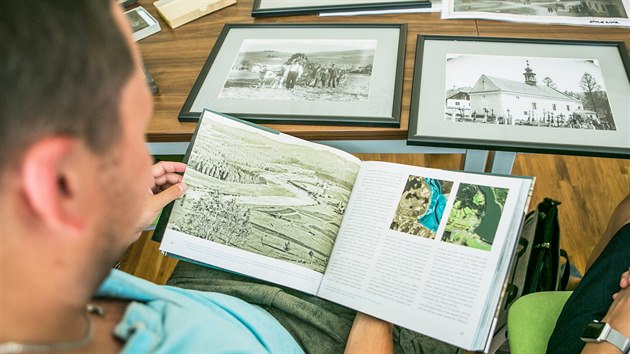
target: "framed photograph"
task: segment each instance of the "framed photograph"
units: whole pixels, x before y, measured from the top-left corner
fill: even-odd
[[[588,26],[617,26],[626,27],[630,26],[630,20],[628,15],[629,7],[629,0],[523,0],[517,1],[495,0],[443,0],[442,13],[442,19],[481,19],[553,24],[566,24]]]
[[[335,12],[358,11],[396,10],[420,8],[431,8],[431,0],[255,0],[252,9],[252,17],[259,17],[283,16],[313,14]]]
[[[406,25],[402,24],[225,24],[179,115],[180,121],[196,121],[205,108],[259,123],[279,123],[400,127],[401,96],[406,35]]]
[[[488,150],[553,153],[591,156],[630,157],[630,68],[627,49],[623,42],[464,37],[424,36],[418,36],[411,102],[408,143],[414,145],[440,146]]]
[[[138,41],[149,36],[158,32],[161,30],[160,26],[157,20],[145,9],[141,6],[135,8],[124,13],[126,16],[131,26],[134,40]]]
[[[118,4],[124,7],[129,7],[138,3],[138,0],[118,0]]]

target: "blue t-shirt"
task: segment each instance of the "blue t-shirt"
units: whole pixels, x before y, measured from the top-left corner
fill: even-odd
[[[224,294],[188,290],[174,287],[157,285],[117,270],[113,270],[97,293],[97,297],[105,297],[127,299],[132,301],[127,308],[121,322],[115,327],[114,335],[125,342],[122,353],[171,353],[175,352],[234,353],[302,353],[303,351],[286,329],[272,316],[261,308]]]

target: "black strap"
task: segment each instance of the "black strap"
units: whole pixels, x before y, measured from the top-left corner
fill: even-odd
[[[557,275],[559,263],[558,255],[554,255],[551,251],[559,249],[559,235],[558,210],[557,206],[561,203],[550,198],[545,198],[538,206],[538,221],[543,221],[536,227],[536,232],[542,233],[542,240],[538,239],[536,244],[533,245],[537,252],[537,256],[534,263],[535,267],[531,275],[532,276],[530,285],[527,290],[533,292],[544,290],[557,290],[558,286],[557,281]],[[562,280],[566,276],[563,274]],[[566,277],[568,284],[568,274]]]
[[[557,290],[566,290],[568,283],[570,275],[570,267],[571,267],[567,251],[563,249],[560,249],[560,256],[565,258],[565,263],[564,267],[563,272],[560,279],[559,289]]]
[[[532,282],[530,285],[529,292],[535,292],[540,291],[541,283],[540,285],[542,279],[543,275],[542,276],[544,270],[549,269],[549,266],[545,267],[545,259],[548,259],[547,254],[550,250],[545,248],[539,252],[535,264],[536,266],[532,275]]]
[[[506,298],[504,302],[504,309],[508,309],[516,298],[518,293],[518,288],[515,284],[510,283],[508,284],[507,285],[506,292],[505,296]]]

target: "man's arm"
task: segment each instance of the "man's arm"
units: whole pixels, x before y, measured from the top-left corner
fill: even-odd
[[[595,246],[587,262],[586,269],[587,271],[593,264],[613,237],[625,224],[630,223],[630,193],[621,201],[614,211],[605,230],[597,244]]]
[[[615,299],[602,321],[608,323],[613,329],[630,338],[630,285],[630,271],[626,271],[621,277],[620,286],[623,289],[614,295]],[[607,342],[602,342],[598,343],[587,343],[582,352],[583,354],[598,353],[620,353],[619,349]]]
[[[357,312],[354,322],[349,335],[345,350],[346,354],[359,353],[393,353],[393,339],[392,334],[393,324],[376,318],[363,313]]]

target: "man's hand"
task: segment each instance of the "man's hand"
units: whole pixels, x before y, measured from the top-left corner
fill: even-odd
[[[630,266],[628,270],[621,275],[620,284],[620,288],[623,289],[627,288],[630,284]],[[617,295],[618,297],[619,292],[618,292],[614,294],[613,295],[613,299],[616,299]]]
[[[377,353],[382,354],[389,353],[393,353],[393,338],[392,333],[393,325],[387,322],[357,311],[353,325],[351,329],[345,349],[345,354],[362,353],[360,354],[371,353]]]
[[[620,280],[620,284],[621,290],[613,295],[614,300],[602,321],[607,323],[614,329],[626,336],[630,338],[630,267],[629,270],[623,273]],[[606,342],[600,343],[587,343],[582,352],[583,354],[592,353],[612,353],[619,352],[619,350],[611,344]]]
[[[628,270],[629,271],[624,272],[622,275],[620,282],[620,286],[623,290],[624,289],[630,285],[630,266]]]
[[[614,300],[609,309],[603,321],[609,323],[614,328],[629,337],[630,337],[630,269],[622,274],[620,281],[621,290],[613,295]]]
[[[611,305],[606,315],[602,321],[610,324],[615,329],[629,337],[630,337],[630,287],[626,287],[617,293],[614,301]]]
[[[146,203],[140,220],[139,227],[140,231],[150,225],[159,214],[162,208],[172,201],[182,196],[186,190],[186,185],[182,182],[184,177],[180,174],[186,170],[186,164],[179,162],[162,161],[152,166],[153,183],[148,187],[148,192],[151,196]]]

